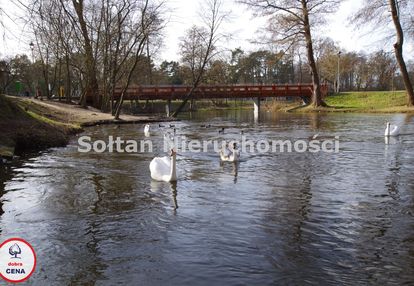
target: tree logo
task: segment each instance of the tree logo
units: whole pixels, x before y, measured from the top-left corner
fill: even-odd
[[[36,265],[36,255],[32,246],[26,241],[22,239],[18,238],[12,238],[3,242],[0,246],[0,277],[8,282],[17,283],[26,281],[33,273],[35,269]]]
[[[21,257],[17,257],[17,255],[21,254],[21,249],[17,243],[13,244],[9,249],[9,254],[13,257],[11,258],[16,258],[21,259]]]

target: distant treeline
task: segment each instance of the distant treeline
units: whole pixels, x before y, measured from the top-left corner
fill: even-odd
[[[199,84],[241,84],[246,83],[265,84],[312,83],[314,88],[312,102],[315,107],[325,105],[322,99],[320,83],[328,83],[342,91],[407,89],[407,105],[414,105],[414,92],[410,80],[414,72],[414,63],[403,61],[404,38],[410,40],[414,39],[413,1],[403,0],[398,1],[364,0],[362,8],[354,10],[353,26],[365,26],[370,24],[374,30],[384,27],[393,27],[386,36],[396,40],[393,45],[385,45],[383,50],[371,53],[348,52],[338,46],[330,39],[318,34],[319,28],[328,23],[327,15],[338,11],[341,1],[301,0],[295,1],[275,0],[271,1],[257,0],[235,1],[250,8],[258,15],[266,17],[267,23],[258,38],[264,42],[261,49],[254,51],[245,51],[241,48],[228,51],[225,41],[232,38],[219,26],[228,17],[222,6],[222,0],[206,0],[199,26],[188,27],[184,36],[179,39],[180,61],[160,60],[161,47],[166,47],[164,29],[168,24],[168,6],[164,0],[84,0],[80,1],[42,0],[28,0],[24,7],[27,11],[27,26],[30,30],[30,55],[17,55],[11,58],[0,59],[0,92],[10,93],[31,94],[37,92],[49,98],[63,96],[68,101],[77,96],[81,105],[90,104],[104,111],[110,111],[118,118],[125,93],[131,85],[189,84],[195,89]],[[114,95],[115,88],[122,88],[121,96],[117,100]],[[191,90],[183,103],[191,98]]]
[[[202,81],[203,84],[242,84],[246,83],[265,84],[312,83],[308,66],[301,56],[280,52],[261,50],[247,53],[240,49],[234,49],[227,59],[218,59],[213,61],[208,65]],[[322,42],[318,47],[317,64],[322,81],[336,86],[339,59],[340,85],[342,91],[379,90],[404,90],[404,84],[398,70],[393,54],[381,51],[368,54],[343,51],[338,57],[339,48],[329,39]],[[42,64],[39,60],[33,63],[29,59],[27,55],[17,55],[17,56],[0,60],[0,89],[2,93],[16,94],[33,93],[36,86],[40,87],[43,94],[47,94]],[[141,56],[140,63],[135,69],[130,84],[143,85],[183,84],[192,85],[192,73],[188,65],[174,61],[163,61],[159,66],[146,56]],[[70,75],[71,81],[66,81],[67,71],[58,61],[47,66],[48,80],[51,95],[58,97],[62,89],[71,91],[71,96],[80,96],[82,85],[81,78],[74,74]],[[410,75],[414,80],[414,62],[410,61],[408,65]]]

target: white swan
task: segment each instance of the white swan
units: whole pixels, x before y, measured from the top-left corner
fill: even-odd
[[[228,161],[229,158],[232,152],[231,151],[228,147],[228,143],[226,143],[226,144],[220,151],[220,153],[219,151],[221,161]]]
[[[149,166],[149,167],[151,174],[151,178],[157,181],[173,182],[177,181],[176,168],[176,153],[173,148],[171,151],[170,156],[160,157],[155,157],[151,162]]]
[[[400,131],[399,127],[395,125],[391,125],[390,122],[387,122],[386,127],[384,134],[384,136],[389,137],[394,136],[398,136],[400,132]]]
[[[220,151],[220,157],[221,161],[235,162],[239,161],[240,156],[240,152],[237,148],[237,144],[235,143],[233,143],[233,147],[231,151],[227,148],[227,144],[225,148],[223,148],[225,149]]]
[[[150,125],[148,124],[146,124],[144,128],[144,133],[145,137],[149,137],[150,135]]]

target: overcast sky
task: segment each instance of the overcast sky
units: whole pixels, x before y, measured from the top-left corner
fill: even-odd
[[[391,45],[381,41],[381,35],[373,33],[369,30],[357,30],[349,24],[348,18],[360,5],[362,0],[344,0],[336,14],[330,16],[329,24],[321,30],[317,31],[318,34],[330,37],[344,49],[350,51],[363,51],[370,52],[383,48],[389,51],[393,50]],[[185,30],[192,26],[200,24],[199,17],[200,10],[203,0],[165,0],[170,11],[167,16],[169,20],[165,33],[164,45],[159,56],[158,61],[163,59],[172,60],[179,60],[178,49],[179,40],[183,37]],[[231,16],[226,24],[222,26],[222,31],[233,36],[232,40],[226,44],[226,48],[232,49],[239,47],[247,51],[261,48],[251,42],[257,37],[257,29],[264,25],[265,21],[261,18],[255,18],[246,6],[236,4],[234,0],[223,0],[224,4],[224,10],[231,12]],[[0,0],[0,5],[6,13],[2,15],[7,30],[1,32],[0,47],[0,56],[9,56],[18,53],[29,53],[30,35],[27,34],[27,29],[18,18],[24,14],[12,1],[6,0]],[[406,45],[405,50],[407,57],[411,57],[414,51],[413,45],[410,43]],[[9,16],[15,21],[13,22],[7,17]]]

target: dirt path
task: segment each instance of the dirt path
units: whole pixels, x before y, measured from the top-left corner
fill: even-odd
[[[102,112],[89,106],[86,110],[78,105],[62,103],[60,102],[41,100],[30,98],[26,98],[10,96],[9,98],[25,108],[53,120],[65,123],[73,124],[77,124],[81,126],[91,126],[101,124],[114,124],[137,123],[142,123],[164,121],[170,121],[173,119],[159,116],[144,116],[122,115],[120,116],[120,120],[115,120],[111,114]]]

